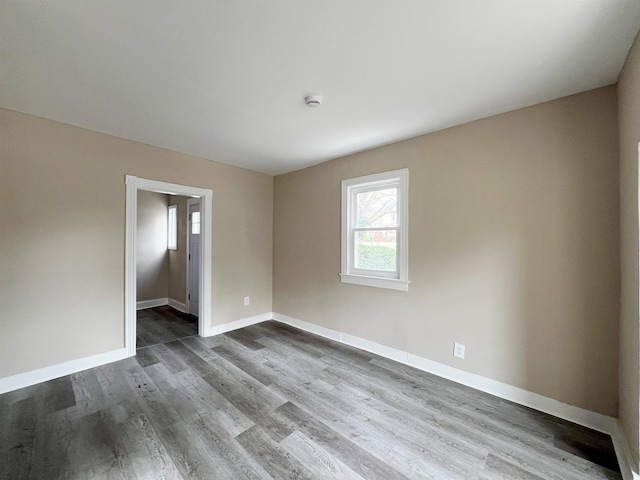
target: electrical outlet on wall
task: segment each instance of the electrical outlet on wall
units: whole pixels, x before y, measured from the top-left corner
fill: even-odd
[[[453,353],[454,357],[461,358],[459,359],[464,359],[465,355],[465,345],[457,343],[454,343],[454,348]]]
[[[245,297],[244,298],[244,306],[246,306],[250,305],[250,298],[251,297],[247,296]]]

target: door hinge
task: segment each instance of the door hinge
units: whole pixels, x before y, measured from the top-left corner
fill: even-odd
[[[188,300],[190,300],[190,294],[188,294]]]

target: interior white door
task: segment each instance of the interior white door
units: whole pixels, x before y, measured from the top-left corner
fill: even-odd
[[[188,263],[188,297],[187,301],[188,307],[188,312],[192,315],[199,316],[199,299],[200,277],[200,252],[201,224],[199,199],[194,199],[188,201]]]

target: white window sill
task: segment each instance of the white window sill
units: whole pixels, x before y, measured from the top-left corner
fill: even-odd
[[[341,283],[346,283],[367,286],[397,290],[404,291],[408,291],[409,281],[389,278],[366,276],[340,273]]]

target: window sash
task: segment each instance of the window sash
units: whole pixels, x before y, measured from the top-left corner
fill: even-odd
[[[396,205],[396,227],[359,227],[356,225],[358,217],[358,202],[357,198],[359,194],[395,188],[400,195],[401,188],[399,179],[390,179],[385,181],[350,187],[350,200],[349,237],[348,270],[350,274],[389,278],[399,278],[400,274],[399,270],[398,241],[400,234],[400,230],[398,218],[398,212],[400,204],[400,198],[397,198]],[[384,231],[387,230],[396,230],[396,269],[393,271],[373,269],[365,269],[356,267],[356,232],[361,231]]]
[[[398,181],[390,181],[383,184],[368,187],[366,186],[359,188],[353,188],[351,194],[351,200],[353,208],[351,220],[351,223],[354,228],[361,228],[357,226],[357,224],[360,217],[359,212],[359,202],[358,198],[360,195],[379,191],[390,190],[396,190],[396,198],[395,213],[396,217],[394,226],[398,226],[398,194],[400,191],[400,186]]]
[[[368,276],[375,276],[389,278],[399,278],[400,272],[399,273],[400,265],[399,251],[398,247],[400,234],[399,227],[388,227],[383,229],[357,228],[352,229],[350,236],[351,250],[349,271],[354,274]],[[395,270],[368,269],[364,268],[359,268],[355,265],[356,261],[356,252],[357,248],[356,244],[357,240],[357,231],[396,231]]]

